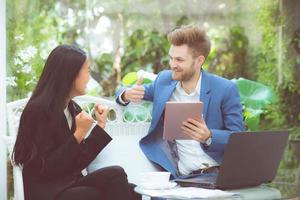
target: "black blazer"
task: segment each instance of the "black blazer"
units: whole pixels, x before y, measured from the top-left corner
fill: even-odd
[[[24,114],[24,123],[20,127],[20,131],[31,131],[30,135],[31,135],[35,145],[31,147],[36,151],[33,157],[28,160],[23,166],[23,172],[25,199],[28,200],[51,200],[55,199],[55,196],[73,184],[82,176],[81,172],[111,140],[111,138],[103,129],[96,125],[89,136],[79,144],[77,142],[73,134],[76,128],[75,121],[75,116],[82,110],[74,101],[70,101],[69,105],[68,105],[73,121],[71,130],[70,130],[65,116],[63,112],[57,114],[57,119],[52,119],[40,108],[32,106]]]

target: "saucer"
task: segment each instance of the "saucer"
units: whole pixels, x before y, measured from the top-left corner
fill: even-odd
[[[144,182],[142,183],[138,186],[142,189],[150,189],[154,190],[165,189],[169,189],[174,187],[178,184],[175,182],[166,182],[160,183],[148,182]]]

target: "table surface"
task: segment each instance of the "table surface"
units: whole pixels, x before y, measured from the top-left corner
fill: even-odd
[[[300,184],[289,183],[283,182],[275,182],[277,183],[265,184],[265,186],[279,190],[281,194],[281,199],[300,199]],[[173,198],[171,199],[167,199],[170,200],[184,200],[181,198]],[[234,197],[230,198],[225,198],[228,199],[244,199],[244,198],[239,198]],[[135,190],[135,191],[139,193],[141,193],[137,187]],[[150,199],[150,197],[144,196],[143,199]],[[255,200],[256,199],[251,196],[251,199]],[[258,195],[257,198],[257,199],[261,199]],[[211,199],[217,199],[215,198],[208,198]],[[246,198],[245,199],[249,199],[250,198]],[[220,199],[219,197],[218,199]],[[222,199],[224,199],[223,197]]]

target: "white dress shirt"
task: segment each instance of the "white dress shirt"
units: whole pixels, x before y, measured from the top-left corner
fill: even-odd
[[[205,153],[201,146],[199,142],[194,140],[176,140],[179,161],[178,164],[178,168],[181,175],[187,175],[196,170],[213,166],[218,166],[218,164],[215,160]],[[199,101],[200,97],[201,79],[201,74],[200,76],[195,89],[192,93],[188,94],[186,93],[182,87],[180,82],[177,83],[176,88],[170,98],[169,101]]]
[[[64,113],[68,123],[68,124],[70,130],[72,126],[72,117],[70,112],[69,111],[68,107],[66,107],[64,111]]]

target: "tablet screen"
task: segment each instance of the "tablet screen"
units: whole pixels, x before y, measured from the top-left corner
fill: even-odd
[[[187,120],[187,118],[192,118],[196,119],[202,117],[203,102],[199,101],[193,101],[189,102],[185,101],[181,102],[175,101],[170,101],[166,103],[164,121],[163,139],[170,140],[189,139],[193,139],[191,138],[181,130],[182,122]]]

